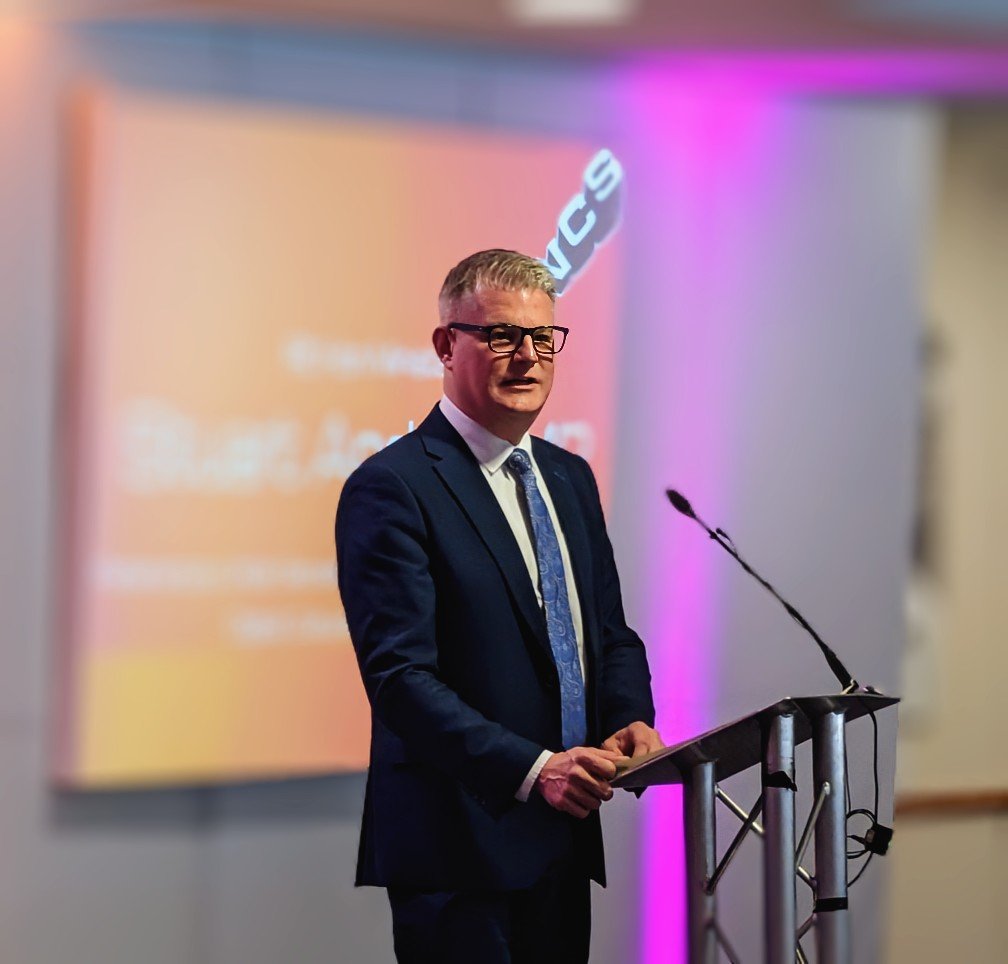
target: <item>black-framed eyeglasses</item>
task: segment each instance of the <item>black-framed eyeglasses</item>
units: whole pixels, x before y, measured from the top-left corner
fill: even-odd
[[[538,354],[551,355],[561,351],[564,346],[569,329],[561,326],[541,326],[531,328],[508,324],[486,325],[475,325],[459,323],[451,323],[446,327],[464,331],[484,333],[489,349],[497,353],[508,354],[519,349],[526,335],[530,336],[535,350]]]

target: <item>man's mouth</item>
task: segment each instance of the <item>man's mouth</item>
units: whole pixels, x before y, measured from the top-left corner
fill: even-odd
[[[505,386],[529,386],[537,384],[538,380],[532,377],[525,376],[504,379],[502,383]]]

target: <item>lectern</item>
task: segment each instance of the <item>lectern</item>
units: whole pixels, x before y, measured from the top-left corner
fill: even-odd
[[[740,961],[716,918],[716,886],[747,834],[753,831],[764,838],[764,939],[766,964],[792,964],[806,960],[799,941],[814,927],[818,964],[849,964],[851,956],[847,890],[845,781],[845,723],[899,702],[895,697],[861,691],[836,695],[785,698],[750,715],[710,731],[690,741],[654,753],[617,776],[612,785],[630,789],[665,784],[683,784],[688,920],[689,964],[715,964],[720,945],[734,964]],[[798,843],[795,822],[795,747],[812,739],[814,803]],[[719,781],[760,764],[762,794],[748,813],[721,789]],[[719,862],[716,855],[715,802],[720,799],[743,823]],[[800,926],[796,919],[796,882],[799,878],[814,892],[814,911]],[[802,867],[802,858],[814,834],[814,874]]]

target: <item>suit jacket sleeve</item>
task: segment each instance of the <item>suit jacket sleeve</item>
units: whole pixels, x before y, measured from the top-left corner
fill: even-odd
[[[403,742],[409,760],[427,765],[456,778],[487,809],[497,812],[514,804],[514,794],[543,748],[490,720],[469,705],[439,677],[435,619],[436,592],[430,569],[428,524],[411,490],[392,468],[367,463],[350,477],[341,495],[336,522],[338,580],[350,632],[374,716]]]
[[[581,461],[591,497],[591,511],[600,549],[600,571],[601,665],[599,695],[601,738],[605,738],[633,722],[642,721],[650,726],[654,726],[655,714],[651,689],[651,678],[644,645],[637,633],[627,625],[623,607],[620,584],[611,543],[608,536],[596,481],[588,463]]]

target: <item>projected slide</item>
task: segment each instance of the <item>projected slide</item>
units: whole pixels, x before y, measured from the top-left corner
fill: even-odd
[[[541,255],[598,145],[554,138],[500,135],[463,127],[371,120],[253,105],[93,88],[76,103],[72,130],[73,212],[63,478],[68,502],[61,539],[66,565],[57,779],[75,787],[118,787],[268,778],[363,768],[367,759],[369,717],[334,580],[333,520],[341,485],[359,462],[423,419],[440,396],[440,366],[430,345],[438,289],[448,268],[472,250],[503,245]],[[604,491],[608,487],[619,250],[618,236],[603,247],[558,304],[558,323],[571,327],[547,415],[535,431],[590,458]]]

